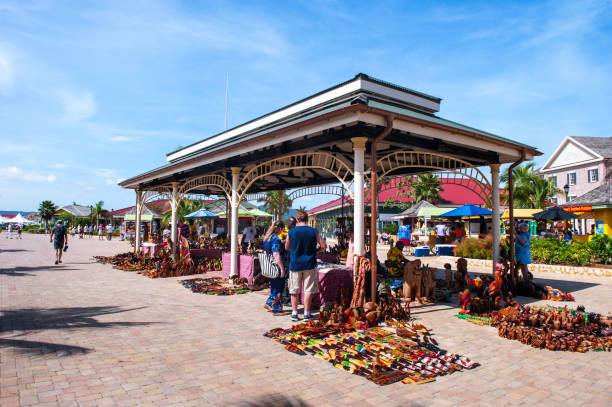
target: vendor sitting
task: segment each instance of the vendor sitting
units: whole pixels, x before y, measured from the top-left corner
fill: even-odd
[[[398,241],[395,246],[390,249],[387,254],[387,259],[385,263],[388,273],[393,277],[403,277],[403,270],[406,260],[403,255],[403,251],[404,245],[402,241]]]

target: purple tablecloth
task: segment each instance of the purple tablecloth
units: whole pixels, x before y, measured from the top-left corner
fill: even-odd
[[[238,260],[239,276],[242,277],[247,278],[249,284],[252,284],[258,262],[255,261],[255,257],[248,255],[238,255]],[[222,276],[225,278],[229,278],[231,269],[231,255],[228,251],[222,254]]]
[[[223,253],[222,249],[199,249],[193,248],[195,249],[190,249],[190,254],[192,258],[200,258],[204,257],[216,259],[222,259],[222,255]]]
[[[341,289],[344,289],[347,295],[352,295],[353,283],[353,270],[350,268],[320,268],[318,273],[319,281],[319,295],[312,298],[312,307],[315,308],[325,305],[327,303],[332,304],[339,299]],[[304,294],[303,289],[300,300],[303,298]]]
[[[326,253],[317,253],[317,258],[323,262],[326,263],[330,263],[334,264],[338,263],[338,256],[334,254]]]

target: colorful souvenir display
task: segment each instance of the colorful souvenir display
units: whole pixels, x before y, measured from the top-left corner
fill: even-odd
[[[590,350],[600,351],[605,350],[612,351],[612,332],[608,326],[610,317],[603,317],[599,314],[561,308],[534,308],[517,306],[508,312],[501,313],[497,318],[499,336],[510,339],[519,341],[537,348],[545,348],[551,350],[565,350],[573,352],[586,352]]]
[[[178,281],[178,282],[195,293],[200,293],[210,295],[222,295],[220,296],[230,295],[245,294],[251,292],[251,290],[248,285],[248,281],[243,278],[237,278],[232,280],[228,280],[220,277],[214,277],[210,278],[198,278]]]
[[[429,332],[421,324],[412,326],[416,331],[425,332],[420,340],[418,336],[415,340],[405,339],[383,328],[371,328],[364,331],[346,330],[342,327],[326,326],[314,321],[298,324],[288,329],[276,328],[263,334],[283,344],[286,350],[298,354],[310,354],[331,364],[335,367],[357,375],[363,376],[379,385],[386,385],[400,381],[404,383],[419,384],[434,381],[436,377],[475,367],[479,364],[463,356],[450,354],[440,349],[431,340]]]
[[[179,258],[176,262],[173,262],[168,252],[162,251],[152,259],[139,253],[129,252],[108,257],[104,256],[93,256],[97,262],[108,264],[112,264],[114,268],[126,271],[136,271],[143,275],[152,278],[159,278],[174,277],[205,273],[209,271],[220,271],[222,267],[221,260],[203,257],[198,259],[193,259],[188,256]]]

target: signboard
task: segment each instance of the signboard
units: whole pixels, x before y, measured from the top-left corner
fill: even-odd
[[[604,221],[601,220],[597,220],[595,223],[595,233],[596,235],[600,235],[604,234]]]
[[[591,212],[592,210],[592,206],[576,206],[572,207],[567,207],[563,208],[565,211],[570,212]]]

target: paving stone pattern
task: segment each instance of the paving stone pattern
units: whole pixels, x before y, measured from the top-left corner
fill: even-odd
[[[514,406],[519,405],[610,406],[612,402],[612,353],[577,354],[536,350],[516,342],[499,338],[493,328],[476,326],[452,317],[458,309],[446,303],[412,310],[433,330],[443,349],[467,355],[483,365],[472,371],[454,374],[421,386],[398,384],[380,387],[362,378],[343,372],[316,358],[291,354],[279,344],[261,335],[266,330],[278,326],[287,327],[291,325],[288,317],[276,317],[263,310],[264,293],[219,297],[191,293],[176,282],[182,278],[150,279],[90,261],[93,254],[108,255],[128,250],[125,242],[71,239],[64,264],[53,266],[53,252],[46,236],[24,235],[23,240],[9,240],[1,233],[0,241],[0,406],[101,406],[232,405],[270,395],[298,397],[313,406],[371,405],[376,406]],[[535,274],[561,289],[572,290],[578,303],[600,312],[612,311],[611,278]]]

